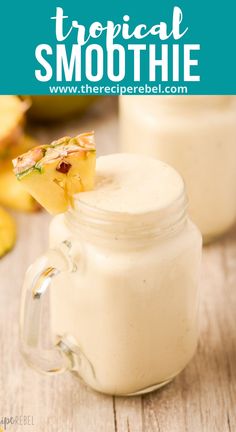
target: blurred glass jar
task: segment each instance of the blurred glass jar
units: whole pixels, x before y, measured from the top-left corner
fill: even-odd
[[[202,233],[205,243],[209,242],[226,232],[234,223],[236,218],[236,98],[231,96],[123,96],[120,99],[120,113],[121,145],[122,151],[129,152],[147,153],[165,161],[177,169],[184,177],[190,202],[190,214]]]

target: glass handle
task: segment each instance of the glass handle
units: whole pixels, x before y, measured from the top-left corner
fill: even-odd
[[[55,346],[45,347],[47,340],[47,335],[51,335],[47,323],[49,320],[49,305],[47,301],[49,288],[53,279],[63,272],[73,272],[77,269],[70,256],[71,243],[68,239],[59,245],[58,249],[50,249],[46,254],[37,259],[35,263],[29,267],[25,277],[23,288],[21,308],[20,330],[21,336],[21,350],[28,364],[39,371],[52,374],[59,373],[71,368],[71,347],[66,338],[60,337]]]

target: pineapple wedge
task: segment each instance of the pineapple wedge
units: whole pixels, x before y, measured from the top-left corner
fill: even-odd
[[[5,210],[0,207],[0,257],[1,257],[10,250],[11,250],[15,243],[16,237],[16,227],[15,223],[13,219]]]
[[[96,158],[96,154],[94,138],[94,132],[89,132],[78,135],[74,138],[69,137],[65,137],[53,142],[49,145],[43,145],[36,147],[13,160],[14,173],[26,190],[51,214],[56,214],[64,212],[71,206],[73,206],[73,196],[77,193],[93,189],[94,183]]]

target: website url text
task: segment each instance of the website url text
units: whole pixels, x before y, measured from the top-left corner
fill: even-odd
[[[86,84],[79,86],[49,86],[49,90],[51,94],[61,94],[100,95],[129,95],[142,94],[144,95],[151,94],[155,95],[159,94],[188,94],[188,86],[166,86],[159,84],[155,86],[151,86],[147,84],[140,86],[126,86],[118,84],[109,86],[95,86]]]

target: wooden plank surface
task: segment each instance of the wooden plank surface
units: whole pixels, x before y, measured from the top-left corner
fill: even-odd
[[[114,398],[98,394],[88,389],[78,380],[68,373],[52,377],[41,375],[29,368],[24,362],[19,353],[18,319],[20,294],[23,276],[28,265],[47,248],[47,228],[50,217],[43,212],[32,215],[16,214],[19,236],[15,249],[0,261],[0,418],[24,415],[34,416],[34,426],[8,426],[7,430],[17,432],[27,431],[46,432],[216,432],[236,432],[236,237],[236,229],[219,241],[205,248],[203,254],[203,266],[201,286],[202,296],[200,320],[200,340],[197,353],[191,363],[173,382],[163,389],[143,397],[127,398]],[[98,150],[100,154],[116,151],[118,135],[116,108],[113,100],[105,98],[102,102],[103,109],[95,107],[93,113],[79,121],[74,120],[47,128],[38,127],[33,131],[45,142],[65,134],[74,133],[88,129],[95,129],[97,133]]]

